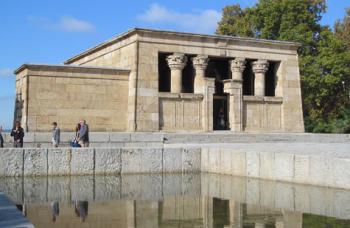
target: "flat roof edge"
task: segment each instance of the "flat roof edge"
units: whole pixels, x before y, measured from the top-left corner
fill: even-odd
[[[36,68],[41,68],[39,67],[46,68],[53,68],[72,69],[79,69],[94,70],[98,70],[117,71],[121,71],[128,72],[132,71],[130,69],[118,68],[106,67],[88,66],[70,65],[62,65],[56,64],[58,65],[52,64],[36,64],[27,63],[23,64],[14,71],[14,74],[18,74],[20,72],[25,69]]]
[[[85,51],[70,58],[63,63],[69,64],[90,54],[95,52],[116,42],[121,39],[134,33],[140,32],[157,33],[164,33],[176,35],[188,36],[199,37],[214,38],[226,40],[244,41],[256,43],[275,44],[280,45],[284,45],[298,48],[302,45],[297,42],[274,40],[262,39],[246,37],[235,36],[221,35],[216,35],[204,34],[185,32],[180,32],[168,30],[160,30],[154,29],[138,28],[136,27],[118,35],[100,44],[88,49]]]

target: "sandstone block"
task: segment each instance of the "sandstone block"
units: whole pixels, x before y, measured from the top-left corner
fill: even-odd
[[[221,158],[220,160],[221,153],[219,148],[209,148],[209,153],[208,151],[209,159],[209,172],[214,173],[220,173],[221,169],[220,168],[220,164]]]
[[[292,181],[294,177],[294,156],[293,154],[279,153],[275,153],[275,168],[276,166],[275,175],[277,180],[288,181]]]
[[[225,174],[231,174],[232,172],[232,153],[230,149],[224,148],[219,152],[221,153],[220,157],[221,163],[220,165],[221,169],[220,173]]]
[[[96,148],[95,151],[95,174],[120,174],[121,172],[121,167],[122,163],[121,158],[121,149],[117,148]]]
[[[201,171],[204,172],[209,172],[209,153],[208,155],[209,149],[205,147],[202,147],[201,150]]]
[[[142,153],[142,149],[132,148],[123,148],[121,152],[122,164],[122,173],[140,173],[141,171],[141,165]]]
[[[163,151],[163,172],[169,172],[167,173],[176,172],[182,172],[182,149],[180,148],[164,148]]]
[[[200,163],[201,165],[201,159],[200,157],[201,153],[201,149],[199,148],[189,148],[187,149],[183,149],[183,153],[182,158],[183,162],[183,166],[182,168],[183,172],[200,172],[201,168]]]
[[[234,175],[245,176],[246,174],[246,154],[245,152],[237,151],[233,151],[231,157],[232,155],[232,174]]]
[[[25,149],[24,152],[24,175],[27,176],[32,176],[47,175],[48,169],[47,163],[48,161],[47,149]]]
[[[309,156],[307,155],[303,155],[295,154],[294,169],[294,181],[302,183],[307,183],[309,178],[309,170],[310,166],[309,161]]]
[[[310,175],[309,181],[313,184],[325,185],[329,185],[329,181],[331,180],[332,176],[332,160],[327,157],[325,157],[320,155],[318,156],[310,156],[310,171],[309,169]]]
[[[260,162],[259,157],[259,152],[258,152],[248,151],[250,152],[246,152],[246,168],[247,176],[250,177],[259,177]]]
[[[93,174],[94,172],[94,149],[86,148],[80,148],[78,149],[72,149],[71,154],[72,154],[71,161],[71,175],[82,175]]]
[[[163,169],[162,165],[163,155],[162,156],[163,150],[161,149],[148,149],[144,148],[142,151],[141,168],[140,172],[145,173],[161,173]]]
[[[334,158],[333,161],[333,168],[332,170],[333,174],[332,178],[334,181],[334,183],[333,184],[338,187],[345,188],[350,188],[350,159],[338,158]]]
[[[0,149],[0,175],[1,177],[8,176],[22,176],[23,174],[23,162],[24,150],[22,149]]]
[[[48,175],[70,175],[70,168],[71,150],[68,148],[56,148],[54,149],[48,149]]]
[[[275,153],[273,152],[261,152],[260,155],[260,177],[262,178],[271,179],[275,179]]]

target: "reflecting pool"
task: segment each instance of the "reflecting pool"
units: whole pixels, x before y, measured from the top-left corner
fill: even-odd
[[[6,193],[9,197],[36,227],[173,227],[237,227],[241,228],[260,227],[292,228],[305,227],[350,227],[350,191],[345,190],[277,182],[212,174],[186,173],[188,174],[171,174],[104,176],[43,177],[37,178],[0,178],[0,190]]]

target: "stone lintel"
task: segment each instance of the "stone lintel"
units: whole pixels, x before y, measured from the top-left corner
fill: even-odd
[[[283,97],[271,97],[255,96],[243,96],[243,101],[246,102],[250,102],[267,103],[283,103]]]
[[[159,98],[164,99],[180,99],[197,100],[202,100],[204,96],[201,94],[183,93],[176,93],[160,92],[159,94]]]

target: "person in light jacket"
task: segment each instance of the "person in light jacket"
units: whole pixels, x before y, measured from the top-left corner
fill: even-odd
[[[85,120],[81,119],[79,123],[80,123],[80,129],[78,133],[78,140],[79,144],[83,147],[88,147],[89,145],[89,129],[88,125],[87,125]]]
[[[53,128],[52,133],[52,143],[54,147],[58,147],[60,142],[60,129],[58,127],[57,122],[53,122],[52,124]]]

